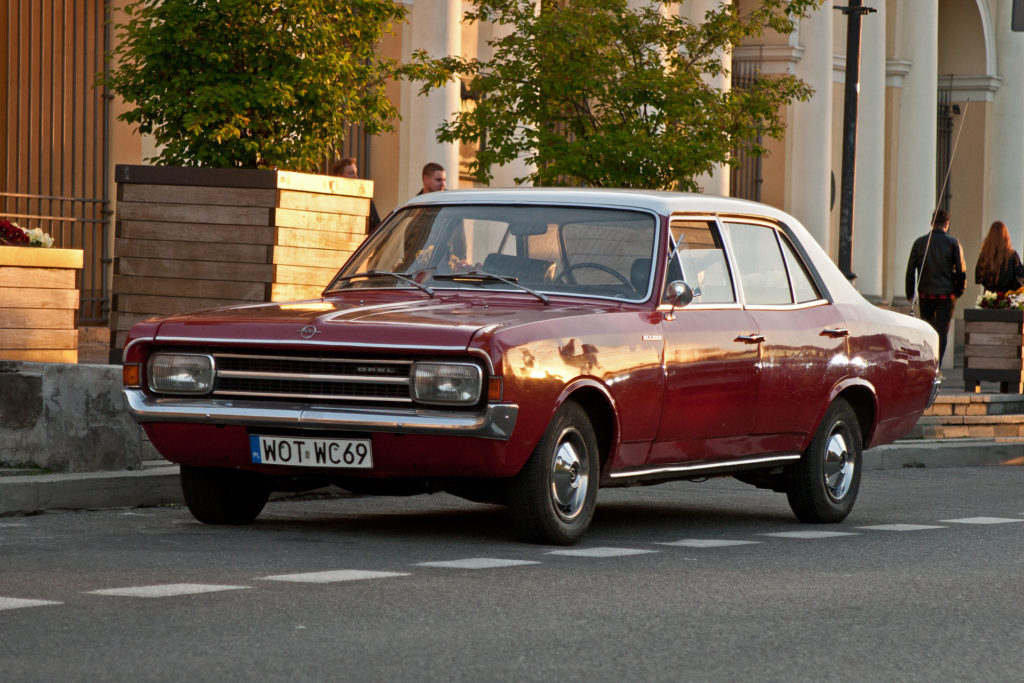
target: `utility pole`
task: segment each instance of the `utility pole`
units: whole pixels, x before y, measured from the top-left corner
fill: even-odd
[[[849,0],[849,6],[834,8],[847,15],[847,48],[844,99],[844,111],[840,205],[840,220],[838,254],[838,267],[851,282],[857,277],[852,271],[852,251],[856,150],[861,36],[861,16],[877,11],[872,8],[862,7],[861,0]]]

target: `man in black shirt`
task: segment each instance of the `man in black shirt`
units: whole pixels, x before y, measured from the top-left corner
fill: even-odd
[[[913,303],[916,285],[921,317],[935,329],[939,336],[939,361],[940,365],[946,346],[946,338],[957,298],[963,295],[966,282],[965,271],[966,267],[961,245],[957,239],[948,235],[949,213],[939,208],[933,216],[931,232],[918,238],[912,247],[906,270],[905,287],[907,299]]]

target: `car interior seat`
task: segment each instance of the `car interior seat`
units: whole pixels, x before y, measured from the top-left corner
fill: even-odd
[[[539,283],[553,281],[555,262],[544,260],[505,254],[491,253],[484,259],[483,270],[490,273],[529,282]]]

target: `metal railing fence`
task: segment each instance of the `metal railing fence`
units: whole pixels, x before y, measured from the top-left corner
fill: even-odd
[[[56,247],[83,249],[85,262],[80,281],[81,299],[78,324],[103,324],[109,317],[110,238],[111,200],[109,182],[109,97],[103,88],[93,88],[97,75],[105,69],[105,55],[110,46],[109,5],[103,0],[0,0],[0,146],[0,215],[28,228],[40,228],[53,236]]]

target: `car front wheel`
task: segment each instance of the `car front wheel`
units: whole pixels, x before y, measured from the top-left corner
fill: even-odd
[[[861,434],[857,417],[849,403],[838,398],[829,408],[814,437],[798,463],[790,467],[787,497],[791,508],[800,521],[812,523],[834,523],[844,520],[853,508],[859,490],[862,456]]]
[[[580,541],[589,526],[595,510],[599,471],[599,455],[595,433],[586,411],[576,402],[568,402],[557,411],[540,442],[521,472],[513,481],[509,504],[518,530],[528,541],[561,545],[572,545]]]
[[[251,523],[259,515],[269,498],[270,491],[263,478],[256,474],[234,470],[198,467],[180,465],[180,478],[185,501],[190,512],[198,521],[208,524],[240,525]]]

